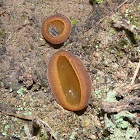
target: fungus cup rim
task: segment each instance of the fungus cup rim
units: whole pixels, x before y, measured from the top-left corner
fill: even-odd
[[[60,44],[66,41],[68,38],[71,32],[71,22],[68,17],[65,16],[61,14],[57,14],[53,15],[49,17],[45,20],[44,21],[42,24],[41,30],[43,35],[46,41],[47,40],[49,42],[53,44]],[[47,24],[53,21],[56,21],[54,20],[58,20],[62,22],[63,22],[64,26],[63,32],[59,35],[55,37],[54,37],[49,34],[47,34],[46,27]]]
[[[51,88],[52,92],[56,99],[59,104],[64,108],[68,110],[75,111],[83,110],[88,104],[91,94],[91,81],[89,73],[87,72],[85,67],[80,59],[72,54],[66,51],[61,50],[57,52],[50,58],[50,60],[48,66],[48,72],[47,72],[49,84]],[[72,105],[68,103],[67,102],[64,94],[62,88],[57,71],[57,61],[59,57],[60,56],[65,56],[67,58],[75,72],[79,82],[81,90],[81,99],[79,104],[77,105]]]

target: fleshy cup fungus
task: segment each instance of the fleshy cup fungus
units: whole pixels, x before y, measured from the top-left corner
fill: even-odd
[[[86,69],[81,60],[77,57],[66,51],[62,51],[59,51],[52,56],[49,62],[48,67],[48,78],[51,89],[58,103],[64,108],[68,110],[75,111],[79,111],[85,108],[88,104],[89,98],[90,100],[91,90],[91,82],[90,77]]]
[[[55,14],[57,15],[53,15],[49,17],[43,22],[41,30],[42,30],[42,33],[45,39],[49,42],[53,44],[60,44],[64,42],[69,36],[71,31],[71,23],[69,19],[65,16],[61,14]]]

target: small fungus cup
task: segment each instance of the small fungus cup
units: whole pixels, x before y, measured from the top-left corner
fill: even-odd
[[[61,44],[69,37],[71,30],[71,23],[69,19],[65,16],[61,14],[55,14],[57,15],[53,15],[49,17],[43,22],[41,30],[42,30],[42,33],[45,39],[49,42],[53,44]]]
[[[64,108],[68,110],[75,111],[79,111],[84,109],[88,104],[89,98],[90,100],[91,90],[91,82],[90,77],[86,69],[81,60],[77,57],[66,51],[62,51],[59,51],[52,56],[49,62],[48,67],[48,78],[51,89],[58,103]]]

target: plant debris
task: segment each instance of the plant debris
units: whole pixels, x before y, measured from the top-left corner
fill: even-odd
[[[139,99],[140,93],[140,84],[137,84],[132,86],[132,85],[124,87],[121,87],[120,90],[117,89],[118,92],[115,92],[114,95],[116,100],[115,102],[105,101],[102,102],[102,108],[105,112],[110,113],[118,112],[126,110],[129,111],[140,111],[140,97]],[[118,98],[119,100],[119,101],[117,100]]]
[[[115,28],[124,29],[129,31],[135,34],[140,34],[140,30],[135,26],[130,24],[127,20],[123,19],[118,20],[114,21],[113,25],[114,25]]]
[[[112,140],[119,139],[123,140],[130,139],[140,139],[140,118],[139,114],[140,72],[138,67],[140,56],[140,46],[139,42],[140,38],[139,32],[140,22],[140,8],[138,0],[98,0],[100,4],[82,0],[79,1],[75,0],[58,1],[42,0],[19,0],[2,0],[0,3],[0,88],[0,139],[33,140],[65,139],[76,140],[74,139],[90,140],[99,139]],[[48,82],[47,71],[48,62],[51,56],[60,49],[69,51],[80,58],[84,64],[91,77],[92,85],[91,99],[86,109],[79,112],[73,112],[65,110],[58,104],[53,96]],[[65,43],[54,48],[43,39],[40,28],[43,21],[46,17],[57,13],[61,13],[68,17],[72,23],[72,31],[70,36]]]

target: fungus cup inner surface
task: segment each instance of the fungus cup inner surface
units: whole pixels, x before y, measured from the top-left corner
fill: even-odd
[[[64,25],[63,21],[59,20],[54,20],[49,22],[48,21],[47,28],[47,33],[51,35],[52,37],[56,37],[60,35],[60,33],[61,35],[64,29]]]
[[[81,97],[81,93],[80,84],[77,76],[73,68],[68,59],[64,56],[59,56],[57,62],[57,67],[58,75],[63,92],[65,96],[67,102],[72,105],[78,105],[80,103]]]

